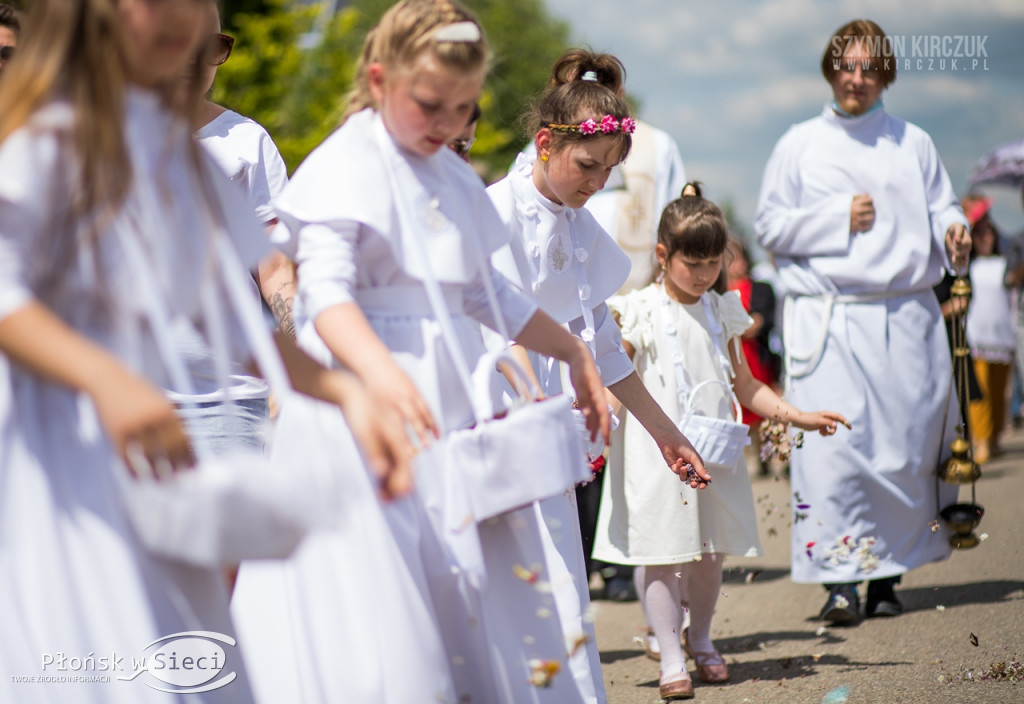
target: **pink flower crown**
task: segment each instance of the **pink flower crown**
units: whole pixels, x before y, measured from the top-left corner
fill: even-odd
[[[628,135],[634,134],[636,127],[636,121],[631,117],[624,117],[620,120],[609,114],[605,114],[599,123],[591,117],[578,125],[572,125],[549,123],[545,125],[550,129],[561,132],[576,132],[586,135],[594,135],[599,133],[605,135],[621,132]]]

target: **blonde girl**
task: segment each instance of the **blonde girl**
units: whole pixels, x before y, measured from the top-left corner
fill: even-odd
[[[297,241],[299,287],[295,313],[299,342],[325,363],[346,366],[363,379],[377,403],[398,413],[425,450],[440,434],[469,425],[474,418],[427,296],[424,280],[436,277],[451,313],[459,346],[471,364],[484,353],[479,322],[496,330],[483,284],[484,266],[493,280],[504,325],[519,342],[567,363],[591,433],[608,436],[608,412],[601,399],[601,383],[587,348],[519,294],[485,262],[508,237],[474,171],[446,146],[464,129],[478,99],[488,63],[488,47],[479,24],[463,7],[446,0],[403,0],[389,9],[366,39],[344,124],[306,159],[275,206],[282,224]],[[437,452],[420,455],[417,490],[409,499],[381,506],[364,486],[351,529],[320,535],[278,573],[242,571],[234,606],[242,635],[265,646],[253,661],[258,691],[279,702],[301,691],[305,702],[373,701],[580,702],[570,679],[564,675],[566,648],[545,576],[533,570],[543,559],[539,528],[532,509],[518,510],[478,524],[470,516],[454,531],[430,520],[462,486],[461,474],[474,468],[449,463]],[[289,612],[275,637],[265,618],[269,607]],[[362,472],[357,457],[338,449],[339,464],[354,476]],[[303,424],[285,407],[279,422]]]
[[[158,388],[167,379],[137,287],[141,276],[152,281],[172,315],[195,319],[200,314],[196,292],[219,283],[209,262],[209,224],[218,211],[244,262],[256,263],[264,251],[246,204],[216,180],[195,146],[187,117],[198,96],[177,102],[174,90],[207,39],[208,0],[34,0],[17,59],[6,68],[0,91],[0,305],[0,351],[12,362],[0,389],[0,617],[5,629],[0,651],[0,700],[24,702],[248,702],[252,696],[237,647],[224,640],[221,676],[235,678],[207,691],[187,694],[146,672],[133,672],[131,657],[143,658],[153,642],[184,631],[201,630],[232,638],[226,594],[219,572],[154,557],[141,546],[129,522],[119,489],[129,465],[183,469],[194,463],[192,448],[173,407]],[[14,684],[15,677],[92,676],[107,681]],[[154,264],[139,272],[124,265],[129,240]],[[318,377],[307,365],[305,380]]]
[[[710,639],[711,619],[720,590],[724,555],[757,556],[761,554],[750,482],[741,452],[734,467],[716,467],[715,482],[706,491],[696,492],[651,470],[660,462],[660,450],[630,415],[626,420],[623,468],[611,468],[602,497],[594,557],[617,563],[644,566],[643,607],[661,652],[660,694],[665,699],[692,698],[693,689],[682,648],[695,659],[698,676],[709,684],[728,681],[728,668]],[[688,402],[695,414],[734,421],[734,399],[764,417],[830,435],[845,418],[834,412],[805,413],[785,402],[769,387],[752,377],[738,338],[752,323],[736,292],[726,292],[723,259],[729,239],[721,210],[701,196],[698,184],[687,184],[682,197],[667,205],[660,222],[655,253],[662,273],[658,281],[613,302],[619,317],[625,346],[647,388],[669,416],[682,419]],[[680,629],[684,619],[683,603],[688,603],[691,622],[680,647]]]

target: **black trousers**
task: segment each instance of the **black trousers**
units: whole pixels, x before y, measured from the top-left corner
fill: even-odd
[[[590,483],[576,488],[576,494],[581,533],[588,577],[596,571],[601,571],[605,581],[613,577],[621,577],[625,579],[633,580],[634,566],[616,565],[593,559],[591,555],[593,549],[604,478],[607,471],[607,465]]]

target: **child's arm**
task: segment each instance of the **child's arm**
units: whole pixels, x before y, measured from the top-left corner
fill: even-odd
[[[603,385],[588,346],[563,328],[549,316],[538,310],[527,322],[515,339],[517,344],[569,364],[570,376],[577,400],[586,419],[592,440],[599,433],[607,445],[610,441],[611,424],[607,405],[604,401]]]
[[[528,351],[524,346],[517,344],[513,344],[509,346],[509,351],[514,359],[518,362],[535,388],[541,390],[538,400],[544,398],[543,390],[537,378],[528,355]],[[503,368],[501,371],[513,388],[517,389],[521,381],[517,378],[511,376],[509,372]]]
[[[624,407],[623,403],[609,390],[606,389],[606,394],[613,413],[622,419],[621,413]],[[627,340],[623,339],[621,343],[631,361],[635,361],[636,348]],[[618,324],[618,319],[616,316],[616,321]]]
[[[702,460],[692,445],[654,399],[635,371],[626,377],[608,387],[615,396],[641,424],[656,442],[667,464],[679,476],[681,481],[688,481],[688,474],[685,464],[689,464],[697,471],[698,479],[688,482],[695,488],[704,488],[711,479],[704,467]]]
[[[116,356],[70,327],[43,304],[33,301],[0,320],[0,350],[16,363],[45,379],[85,393],[91,398],[101,421],[114,447],[129,468],[133,466],[129,456],[140,450],[152,468],[169,462],[174,469],[191,466],[195,460],[188,438],[173,406],[159,389],[127,368]]]
[[[745,355],[738,344],[729,344],[729,351],[735,373],[734,390],[740,403],[758,415],[778,422],[789,423],[806,430],[817,430],[823,435],[834,434],[839,422],[850,428],[848,421],[840,414],[832,411],[804,412],[785,401],[768,386],[753,377],[746,362]]]
[[[409,423],[423,445],[428,447],[431,437],[440,437],[440,430],[429,408],[411,379],[394,361],[389,350],[376,334],[357,303],[338,303],[323,310],[314,321],[315,329],[335,358],[357,376],[377,403],[390,407],[392,411]]]
[[[339,406],[344,414],[348,426],[363,452],[370,466],[381,480],[382,493],[389,498],[408,493],[412,487],[412,475],[409,460],[413,455],[411,442],[404,431],[400,418],[387,405],[375,403],[355,375],[344,371],[327,369],[297,346],[288,332],[279,329],[273,335],[293,387],[303,394]]]

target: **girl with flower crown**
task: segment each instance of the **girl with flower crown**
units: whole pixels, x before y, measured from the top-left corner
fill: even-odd
[[[606,387],[638,418],[656,442],[669,469],[683,482],[703,488],[710,480],[696,451],[646,391],[623,347],[619,330],[605,303],[625,281],[631,269],[629,259],[583,206],[605,183],[613,167],[627,156],[635,123],[621,94],[624,70],[616,57],[574,48],[555,64],[547,89],[528,118],[534,134],[535,159],[522,155],[510,175],[487,189],[503,221],[516,233],[513,241],[494,256],[495,265],[522,290],[535,298],[540,308],[585,341]],[[599,658],[589,612],[587,576],[574,493],[570,491],[539,503],[539,510],[549,531],[544,534],[547,563],[563,628],[570,639],[587,641],[587,648],[577,648],[570,661],[576,681],[586,702],[605,701]],[[564,389],[556,360],[531,355],[534,371],[547,394],[558,394]],[[592,446],[589,455],[596,459],[604,448]]]

